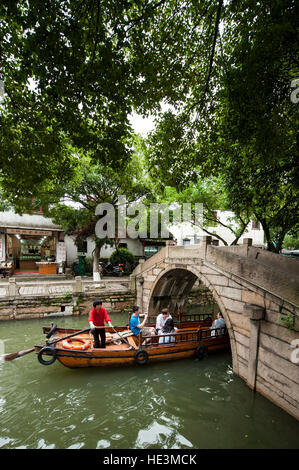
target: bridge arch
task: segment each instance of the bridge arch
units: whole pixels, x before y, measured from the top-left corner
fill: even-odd
[[[148,297],[143,305],[144,311],[147,311],[151,314],[158,314],[162,308],[167,307],[173,312],[177,313],[178,309],[184,306],[187,300],[193,286],[198,279],[203,285],[209,289],[223,316],[227,327],[230,340],[233,370],[237,375],[239,371],[238,362],[238,358],[234,333],[229,314],[226,307],[217,291],[216,287],[210,282],[207,276],[200,271],[200,266],[180,266],[169,265],[164,269],[162,269],[153,283]]]
[[[197,278],[209,289],[224,317],[229,333],[234,373],[244,380],[251,389],[257,391],[295,417],[299,420],[299,378],[298,371],[299,363],[292,360],[293,344],[298,340],[299,322],[298,293],[299,289],[299,262],[252,246],[250,239],[244,239],[243,245],[228,247],[212,246],[207,236],[200,246],[167,246],[147,260],[142,260],[131,275],[132,287],[136,289],[136,303],[141,306],[143,312],[159,309],[159,300],[167,301],[168,290],[177,302],[183,302],[184,295],[191,290],[193,284]],[[287,327],[291,321],[291,328]]]

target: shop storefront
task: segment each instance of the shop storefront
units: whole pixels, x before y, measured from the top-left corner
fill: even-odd
[[[52,274],[56,273],[57,264],[56,261],[56,249],[57,237],[50,231],[46,231],[19,229],[7,229],[7,253],[9,260],[13,260],[15,268],[15,272],[39,272],[40,268],[46,265],[39,263],[53,263],[48,267]]]
[[[5,220],[5,213],[0,213],[0,250],[0,254],[2,263],[8,263],[13,266],[14,275],[27,273],[38,274],[59,274],[64,272],[66,257],[64,238],[64,231],[52,224],[55,230],[49,230],[43,229],[42,225],[51,228],[51,221],[41,216],[30,215],[26,216],[19,216],[16,214]],[[20,227],[20,218],[22,217],[26,220],[27,227]],[[28,227],[32,221],[32,225],[38,221],[39,227]],[[5,227],[3,222],[6,222]],[[36,220],[37,216],[39,220]]]

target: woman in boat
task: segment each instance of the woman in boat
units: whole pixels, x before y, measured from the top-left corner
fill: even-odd
[[[172,318],[169,312],[168,308],[163,308],[160,314],[157,316],[156,323],[155,331],[158,336],[160,329],[161,331],[165,324],[168,318]]]
[[[159,343],[164,343],[175,342],[175,336],[164,336],[166,335],[175,334],[177,333],[177,329],[178,328],[174,327],[173,319],[172,318],[168,318],[165,323],[165,324],[159,332],[159,336],[161,336],[159,339]]]
[[[106,342],[105,321],[111,327],[113,326],[106,310],[102,305],[102,300],[97,300],[93,302],[93,307],[89,313],[89,317],[88,320],[90,325],[91,331],[94,337],[94,348],[106,348]],[[101,339],[101,345],[99,339],[99,335]]]

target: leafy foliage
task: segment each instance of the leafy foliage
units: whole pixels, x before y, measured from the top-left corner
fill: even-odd
[[[283,248],[287,249],[288,250],[299,250],[299,233],[289,232],[285,237],[284,239]]]
[[[59,224],[65,229],[67,233],[74,234],[83,238],[90,236],[95,236],[95,226],[99,217],[95,214],[96,208],[100,203],[110,203],[115,207],[117,220],[117,205],[119,195],[126,195],[128,202],[137,200],[151,193],[138,173],[139,169],[135,161],[129,162],[123,172],[119,172],[103,165],[94,165],[88,157],[81,159],[79,163],[75,178],[57,189],[54,194],[48,193],[46,199],[49,206],[47,213],[54,221]]]
[[[16,2],[3,2],[0,7],[1,22],[0,33],[2,39],[1,58],[1,72],[5,85],[5,99],[1,106],[1,130],[0,165],[7,197],[11,191],[14,204],[22,211],[24,206],[20,199],[35,197],[44,191],[53,190],[57,184],[64,183],[72,176],[77,163],[73,153],[88,153],[95,162],[119,169],[126,165],[130,157],[130,150],[127,140],[131,132],[127,115],[134,109],[144,113],[159,111],[163,99],[172,104],[183,103],[190,87],[201,89],[202,75],[206,75],[210,61],[210,44],[214,42],[213,24],[219,24],[219,15],[223,1],[208,0],[184,2],[180,0],[145,0],[141,2],[129,2],[125,0],[66,0],[62,2],[37,0],[30,2],[20,0]]]
[[[194,183],[190,183],[188,187],[179,192],[173,187],[166,187],[164,192],[160,196],[160,200],[169,206],[173,206],[178,202],[181,206],[185,203],[191,204],[191,222],[193,219],[195,227],[199,227],[207,234],[219,239],[224,245],[228,245],[228,241],[210,228],[214,225],[220,225],[228,230],[228,232],[234,236],[232,244],[236,244],[247,228],[250,218],[249,212],[241,209],[232,216],[225,223],[215,214],[215,210],[220,211],[230,210],[227,193],[225,190],[222,178],[214,178],[199,179]],[[202,204],[202,217],[198,218],[196,211],[196,204]]]
[[[182,105],[175,113],[166,112],[159,120],[157,127],[147,140],[149,169],[153,177],[164,183],[175,186],[181,191],[198,178],[220,177],[227,199],[228,207],[238,215],[247,214],[261,221],[270,250],[277,251],[281,249],[285,234],[298,226],[298,136],[297,131],[299,118],[298,107],[290,101],[291,81],[298,71],[296,20],[299,6],[293,1],[274,1],[254,2],[245,0],[218,5],[221,11],[221,26],[215,22],[214,35],[216,47],[208,40],[207,45],[211,47],[210,64],[204,86],[191,82]],[[198,58],[196,65],[201,81],[203,62]]]
[[[162,189],[167,185],[181,192],[200,179],[215,177],[220,180],[227,199],[227,206],[240,217],[250,214],[262,223],[269,249],[280,251],[285,234],[298,226],[298,180],[296,171],[298,158],[298,106],[290,101],[290,84],[298,72],[298,37],[297,33],[298,3],[293,0],[241,0],[230,2],[219,0],[147,0],[135,2],[124,0],[95,0],[33,1],[21,0],[1,3],[1,70],[6,92],[1,108],[0,164],[4,195],[21,211],[26,210],[26,200],[51,194],[78,178],[82,156],[105,169],[108,182],[110,170],[126,174],[132,151],[128,115],[134,110],[145,115],[150,112],[158,115],[156,129],[150,136],[143,149],[154,188]],[[71,219],[75,216],[67,209],[66,217]],[[172,108],[164,112],[162,105]]]
[[[114,251],[113,251],[110,257],[110,261],[113,265],[124,264],[129,267],[130,270],[134,265],[135,263],[135,258],[133,254],[127,249],[121,247]]]

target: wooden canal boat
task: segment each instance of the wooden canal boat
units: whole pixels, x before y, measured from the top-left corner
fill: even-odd
[[[150,363],[196,357],[202,359],[211,353],[230,348],[229,337],[225,328],[212,330],[206,326],[190,326],[191,321],[187,325],[179,326],[176,334],[163,335],[165,343],[160,343],[161,336],[155,335],[148,337],[136,337],[125,327],[106,328],[106,349],[97,349],[93,347],[93,338],[89,331],[84,333],[77,329],[56,328],[51,335],[51,327],[44,327],[43,331],[49,338],[47,345],[35,345],[35,351],[38,355],[39,362],[44,365],[49,365],[57,360],[66,367],[73,368],[100,367],[143,365]],[[63,339],[70,334],[71,338]]]

